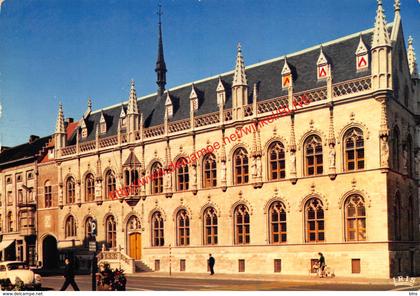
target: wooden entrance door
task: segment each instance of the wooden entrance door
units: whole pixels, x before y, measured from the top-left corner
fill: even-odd
[[[132,233],[130,234],[129,235],[129,256],[134,259],[136,260],[140,260],[141,258],[141,234],[139,233]]]

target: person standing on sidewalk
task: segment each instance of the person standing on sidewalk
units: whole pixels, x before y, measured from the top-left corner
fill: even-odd
[[[319,260],[320,276],[320,277],[324,277],[324,271],[326,264],[325,259],[322,253],[320,252],[318,253],[320,257]]]
[[[209,254],[208,264],[210,271],[210,275],[214,275],[214,271],[215,259],[212,255],[213,254]]]
[[[70,284],[72,286],[74,291],[80,291],[80,290],[76,283],[74,279],[74,270],[72,265],[69,259],[67,257],[65,260],[65,266],[64,273],[65,281],[60,291],[65,291]]]

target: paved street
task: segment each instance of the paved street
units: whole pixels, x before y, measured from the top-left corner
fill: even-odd
[[[240,290],[267,290],[303,291],[314,290],[326,290],[335,291],[354,290],[358,291],[391,290],[395,289],[408,291],[419,290],[419,283],[413,287],[395,287],[390,281],[389,285],[384,283],[372,284],[368,282],[364,284],[343,283],[333,283],[315,278],[307,281],[281,280],[276,281],[258,280],[253,279],[245,280],[212,278],[205,278],[203,275],[198,278],[191,278],[160,276],[152,276],[137,274],[133,276],[128,276],[127,290],[138,291],[174,291],[197,290],[203,291]],[[59,290],[64,280],[61,276],[43,277],[43,287],[47,289]],[[91,290],[91,276],[77,276],[76,281],[81,290]],[[67,290],[73,290],[70,286]]]

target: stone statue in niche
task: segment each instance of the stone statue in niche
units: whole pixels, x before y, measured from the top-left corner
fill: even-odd
[[[168,190],[172,190],[172,175],[169,171],[167,172],[166,173],[166,187]]]
[[[197,176],[196,167],[194,164],[192,167],[192,183],[194,186],[197,182]]]
[[[290,161],[291,169],[290,169],[292,174],[295,174],[296,172],[296,158],[295,151],[291,151],[290,154]]]
[[[221,180],[225,181],[226,179],[226,163],[227,162],[223,161],[221,163]]]
[[[257,177],[261,177],[262,175],[262,166],[261,157],[259,157],[261,156],[257,157],[256,167],[257,171]]]
[[[253,177],[257,176],[257,161],[256,159],[258,158],[254,157],[252,158],[251,173]]]
[[[333,143],[332,145],[331,143],[329,146],[330,149],[329,154],[329,167],[331,168],[335,168],[336,160],[336,153],[334,147]]]
[[[389,154],[389,149],[387,137],[381,137],[381,165],[382,167],[386,167],[388,166]]]

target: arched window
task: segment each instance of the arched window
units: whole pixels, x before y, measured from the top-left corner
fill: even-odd
[[[312,198],[308,200],[305,206],[306,238],[306,242],[323,242],[325,239],[324,231],[325,231],[324,211],[322,202],[317,198]]]
[[[75,220],[73,216],[69,215],[71,216],[68,216],[65,222],[65,237],[74,237],[77,235],[76,226]]]
[[[285,152],[283,144],[280,142],[274,142],[269,146],[268,153],[268,157],[269,165],[268,163],[269,173],[269,180],[275,180],[284,179],[285,177]]]
[[[85,225],[85,237],[86,239],[90,239],[92,235],[92,223],[93,219],[92,217],[88,217],[86,220]]]
[[[397,240],[401,240],[401,204],[400,195],[398,191],[395,198],[393,209],[394,213],[394,239]]]
[[[114,192],[116,189],[116,180],[114,172],[112,170],[108,170],[105,177],[105,187],[106,191],[105,198],[108,199],[111,192]]]
[[[180,209],[182,210],[178,211],[176,219],[177,223],[177,245],[180,246],[185,246],[189,245],[190,241],[190,222],[188,214],[186,210],[184,209]]]
[[[116,246],[116,222],[114,216],[110,215],[106,220],[106,241],[109,248],[115,248]]]
[[[407,215],[408,227],[408,232],[409,240],[413,240],[414,238],[414,208],[413,199],[411,195],[410,194],[408,201]]]
[[[50,181],[46,181],[44,185],[44,202],[45,208],[53,207],[52,206],[52,187]]]
[[[218,242],[218,221],[217,214],[216,210],[212,207],[208,207],[204,212],[203,216],[204,234],[204,244],[207,245],[216,245]]]
[[[400,134],[399,130],[397,126],[395,126],[393,130],[392,145],[392,159],[393,167],[395,170],[399,170],[399,158],[400,140]]]
[[[137,170],[138,169],[128,167],[124,170],[124,174],[125,184],[127,186],[133,185],[137,185],[138,183],[139,174]]]
[[[233,157],[234,173],[234,184],[236,185],[248,183],[249,179],[249,169],[248,156],[247,151],[243,148],[242,147],[237,149],[234,153]]]
[[[279,201],[274,201],[271,205],[269,209],[269,213],[270,241],[271,244],[278,244],[283,243],[287,241],[286,215],[286,211],[285,207],[283,203]]]
[[[355,194],[348,197],[345,202],[344,209],[345,209],[346,241],[362,241],[366,240],[366,218],[365,203],[363,197]]]
[[[164,172],[161,163],[157,162],[156,162],[152,165],[151,170],[152,180],[151,193],[154,194],[158,194],[163,192],[163,178]]]
[[[86,177],[85,180],[85,198],[86,202],[93,201],[94,201],[95,197],[95,182],[93,174],[89,173]]]
[[[209,188],[216,187],[217,185],[217,176],[216,159],[215,155],[210,153],[210,154],[205,155],[203,161],[203,188]]]
[[[306,140],[304,145],[305,159],[305,174],[308,176],[315,175],[319,175],[323,173],[323,159],[322,142],[319,136],[315,135],[310,135]]]
[[[403,165],[407,165],[407,173],[409,177],[413,176],[413,161],[414,163],[413,157],[412,138],[410,134],[407,136],[406,151],[407,155],[406,162],[407,163]]]
[[[236,207],[234,211],[235,235],[235,244],[249,244],[250,242],[250,217],[248,207],[242,204]]]
[[[364,169],[364,142],[363,133],[361,129],[357,128],[350,128],[344,135],[343,142],[345,146],[345,171],[351,171]]]
[[[177,176],[177,190],[180,191],[184,191],[189,189],[189,179],[188,164],[185,158],[181,158],[176,162],[177,172],[176,170]]]
[[[66,202],[67,204],[71,204],[75,203],[75,181],[73,177],[69,177],[67,180],[66,185]]]
[[[8,232],[12,232],[14,231],[13,226],[13,216],[11,211],[9,211],[7,217],[7,228]]]
[[[152,236],[152,246],[159,247],[164,246],[164,221],[161,212],[157,211],[153,213],[151,220],[152,232],[151,230]]]

